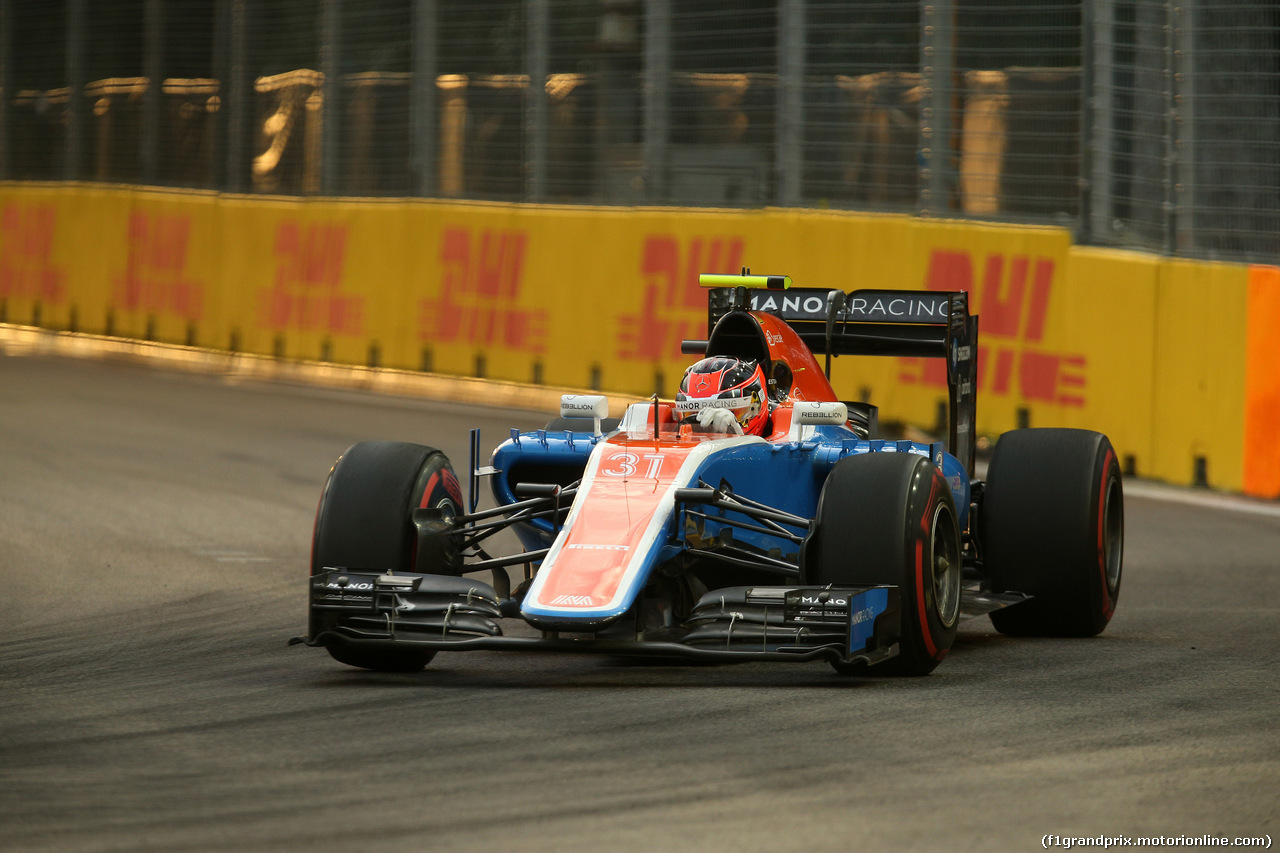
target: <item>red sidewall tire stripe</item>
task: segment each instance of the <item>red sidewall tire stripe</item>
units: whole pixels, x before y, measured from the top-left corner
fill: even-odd
[[[940,659],[937,647],[932,635],[930,628],[926,590],[924,583],[924,541],[917,538],[915,551],[916,575],[916,598],[921,634],[927,653],[931,658]]]
[[[1097,547],[1101,586],[1102,611],[1105,620],[1109,621],[1113,613],[1114,603],[1107,576],[1107,556],[1104,544],[1106,529],[1106,499],[1111,481],[1111,467],[1115,459],[1113,448],[1108,446],[1102,467],[1102,473],[1098,504]]]

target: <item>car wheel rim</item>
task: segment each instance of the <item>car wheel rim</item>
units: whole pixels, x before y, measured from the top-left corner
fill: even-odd
[[[950,628],[958,619],[963,568],[958,541],[954,534],[955,522],[950,508],[945,504],[939,504],[934,513],[931,529],[930,562],[932,570],[936,608],[939,620],[944,627]]]

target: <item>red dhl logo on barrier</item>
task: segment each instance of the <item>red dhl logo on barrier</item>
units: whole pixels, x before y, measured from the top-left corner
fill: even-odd
[[[24,205],[11,203],[5,205],[0,223],[0,297],[32,298],[53,303],[61,302],[66,295],[65,272],[53,265],[52,252],[56,221],[56,209],[49,205]]]
[[[1052,290],[1055,267],[1052,259],[1020,256],[987,255],[980,292],[974,288],[973,260],[968,252],[935,249],[931,256],[925,284],[926,289],[945,291],[966,290],[972,295],[974,313],[980,313],[978,376],[978,389],[998,395],[1017,394],[1029,401],[1076,407],[1085,405],[1086,359],[1083,355],[1041,350]],[[899,381],[946,388],[945,365],[941,360],[902,358]]]
[[[153,313],[172,313],[188,320],[199,320],[203,312],[203,283],[185,277],[191,222],[190,216],[152,214],[135,211],[129,218],[127,238],[127,259],[125,272],[114,280],[114,295],[117,305],[126,310]]]
[[[705,336],[706,293],[699,287],[699,274],[704,273],[734,273],[741,269],[745,241],[740,237],[693,237],[682,256],[679,241],[672,235],[654,234],[646,237],[641,262],[641,273],[645,282],[644,299],[640,313],[620,316],[618,357],[622,359],[651,361],[683,358],[680,349],[682,339],[698,339]]]
[[[277,227],[275,245],[276,267],[273,287],[263,294],[263,326],[275,330],[321,331],[333,334],[360,336],[364,330],[364,297],[341,293],[340,287],[344,276],[348,232],[345,224],[319,224],[303,225],[295,221],[285,221]]]
[[[442,272],[440,297],[419,301],[418,340],[448,343],[459,342],[479,346],[498,345],[509,349],[537,353],[545,352],[548,322],[547,311],[511,308],[520,293],[527,237],[524,231],[484,229],[475,236],[469,228],[446,228],[441,236],[440,259]]]

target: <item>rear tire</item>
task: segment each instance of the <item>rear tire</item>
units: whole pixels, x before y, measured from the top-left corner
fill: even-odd
[[[939,469],[923,456],[905,453],[876,453],[845,458],[835,465],[828,476],[817,507],[815,531],[805,548],[805,571],[807,584],[869,585],[886,584],[898,587],[901,595],[900,655],[870,670],[863,666],[841,662],[832,664],[840,674],[924,675],[932,671],[947,654],[955,638],[959,617],[961,584],[963,570],[959,530],[951,492]]]
[[[996,592],[1017,591],[1033,596],[1032,600],[990,614],[994,627],[1003,634],[1030,636],[1094,636],[1107,626],[1118,600],[1122,570],[1124,517],[1122,479],[1116,455],[1105,434],[1077,429],[1030,429],[1007,432],[999,439],[990,463],[979,515],[984,566]]]
[[[333,568],[380,573],[388,571],[410,572],[415,570],[417,536],[412,517],[415,509],[428,507],[459,514],[462,503],[457,481],[447,457],[433,448],[409,443],[384,441],[355,443],[337,460],[327,479],[318,508],[313,539],[311,575]],[[327,647],[332,657],[345,664],[382,671],[415,671],[423,668],[435,653],[412,650],[371,652],[336,643]],[[335,628],[339,618],[329,612],[312,610],[309,621],[310,637]],[[448,573],[446,566],[434,567],[444,573]]]

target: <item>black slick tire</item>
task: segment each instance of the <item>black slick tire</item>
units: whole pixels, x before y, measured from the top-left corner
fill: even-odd
[[[832,467],[818,503],[815,530],[805,548],[804,563],[806,584],[870,585],[883,584],[897,586],[901,595],[899,656],[870,669],[842,662],[832,664],[842,674],[926,675],[947,656],[955,637],[959,618],[960,591],[963,569],[957,517],[950,489],[938,468],[925,457],[907,453],[876,453],[845,458]]]
[[[983,563],[996,592],[1015,591],[1032,595],[1032,600],[990,613],[994,627],[1003,634],[1027,636],[1093,636],[1105,629],[1117,605],[1121,579],[1124,519],[1122,479],[1116,454],[1105,434],[1077,429],[1030,429],[1007,432],[999,439],[989,466],[979,515]]]
[[[462,501],[457,481],[447,457],[434,448],[403,442],[374,441],[354,444],[339,458],[329,473],[318,508],[313,538],[311,575],[333,568],[368,572],[415,571],[417,537],[412,519],[415,509],[427,507],[460,513]],[[371,652],[336,643],[327,646],[333,658],[349,665],[383,671],[415,671],[424,667],[435,653],[412,650]],[[336,618],[329,612],[311,610],[308,627],[312,638],[335,627]]]

